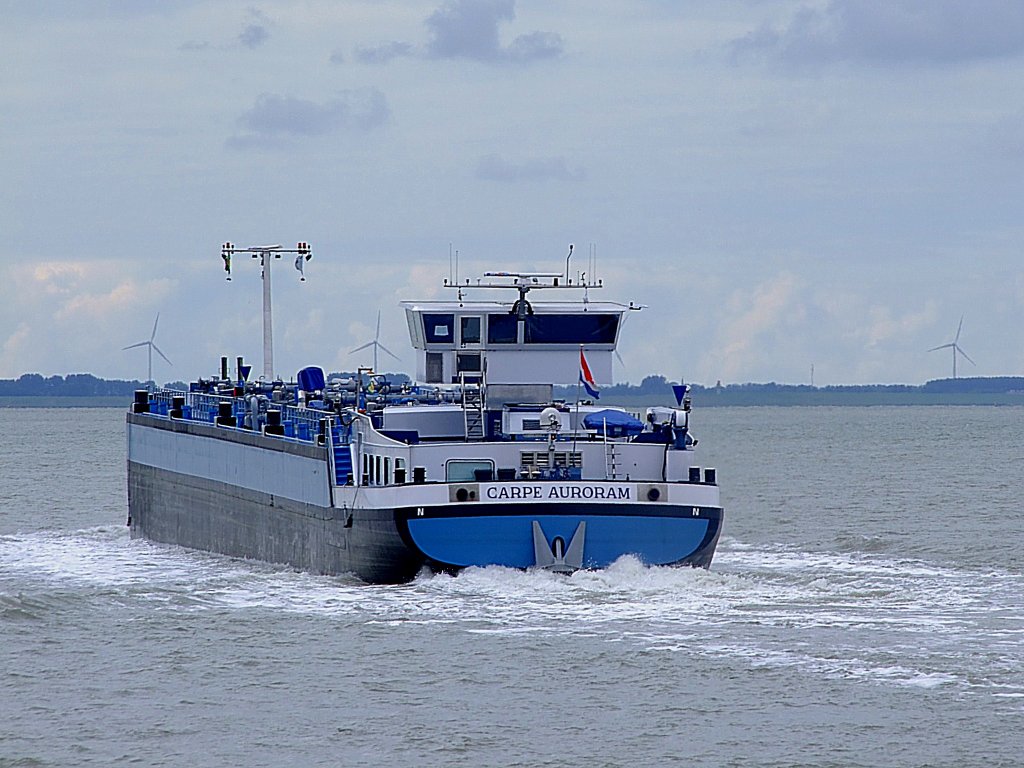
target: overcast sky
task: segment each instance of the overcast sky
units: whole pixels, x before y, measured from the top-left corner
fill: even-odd
[[[159,311],[157,343],[175,365],[153,364],[159,381],[214,373],[221,355],[243,355],[261,369],[260,282],[255,262],[237,258],[233,282],[224,281],[219,244],[312,243],[305,284],[286,260],[274,269],[277,371],[287,375],[309,363],[340,371],[370,360],[347,351],[372,338],[378,307],[383,311],[381,341],[414,369],[400,300],[442,297],[450,244],[459,251],[463,277],[491,269],[563,269],[568,243],[576,244],[575,268],[584,269],[593,243],[606,299],[646,303],[622,331],[620,381],[653,373],[699,382],[777,381],[821,384],[924,381],[951,375],[950,353],[925,350],[951,341],[963,316],[961,375],[1024,375],[1024,4],[1018,0],[740,0],[292,2],[0,1],[0,377],[87,372],[110,378],[145,378],[146,350],[120,348],[147,339]]]

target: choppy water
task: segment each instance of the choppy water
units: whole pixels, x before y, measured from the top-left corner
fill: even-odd
[[[1019,766],[1024,764],[1024,408],[709,409],[695,415],[707,465],[717,465],[727,507],[726,531],[711,572],[647,568],[625,559],[606,571],[565,577],[494,569],[422,578],[406,586],[376,587],[129,539],[125,527],[123,414],[118,410],[0,410],[0,648],[0,766],[98,765],[737,766]]]

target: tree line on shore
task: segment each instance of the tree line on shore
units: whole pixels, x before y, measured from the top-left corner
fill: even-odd
[[[137,380],[109,380],[96,377],[91,374],[69,374],[65,376],[56,375],[45,377],[37,373],[24,374],[16,379],[0,379],[0,396],[40,396],[61,397],[124,396],[130,398],[135,390],[145,388],[146,384]]]
[[[921,385],[899,384],[831,385],[817,387],[810,385],[781,384],[776,382],[760,383],[737,383],[725,385],[719,383],[713,386],[690,384],[690,393],[706,401],[717,396],[748,396],[788,394],[792,395],[835,394],[893,395],[904,394],[967,394],[971,393],[988,394],[1024,393],[1024,377],[981,377],[933,380]],[[644,378],[639,385],[621,384],[602,387],[600,393],[602,398],[633,397],[651,395],[662,395],[681,382],[669,380],[660,375],[651,375]],[[576,386],[555,388],[557,395],[575,399]]]
[[[786,395],[795,397],[829,394],[889,395],[914,394],[936,395],[949,394],[1024,394],[1024,377],[1003,376],[999,377],[977,377],[933,380],[921,385],[896,384],[832,385],[822,387],[774,383],[749,383],[707,386],[691,383],[691,394],[705,403],[717,397],[732,399]],[[30,372],[15,379],[0,379],[0,396],[59,396],[64,397],[119,396],[130,397],[136,389],[146,388],[146,384],[137,380],[103,379],[86,373],[46,376]],[[625,383],[601,387],[601,399],[606,399],[671,396],[671,386],[680,383],[659,375],[649,375],[638,384]],[[576,386],[554,387],[557,399],[576,400]],[[409,377],[400,373],[383,374],[391,381],[399,384],[409,381]],[[328,374],[328,379],[356,376],[349,371]],[[187,389],[187,385],[181,381],[167,383],[172,388]]]

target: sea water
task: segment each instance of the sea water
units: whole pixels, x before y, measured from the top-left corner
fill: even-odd
[[[115,409],[0,409],[0,766],[146,765],[460,766],[1021,766],[1024,760],[1024,408],[897,408],[700,409],[693,415],[702,465],[717,467],[727,513],[724,534],[711,570],[647,568],[627,557],[606,570],[565,576],[494,568],[468,570],[457,576],[422,576],[406,586],[375,586],[130,539],[126,527],[124,413]]]

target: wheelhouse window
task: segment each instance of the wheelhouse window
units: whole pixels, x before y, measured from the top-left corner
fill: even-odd
[[[406,316],[412,343],[415,348],[422,348],[424,341],[424,336],[419,314],[407,309]]]
[[[481,317],[477,316],[460,317],[460,337],[462,345],[469,344],[479,344],[481,340]]]
[[[618,326],[619,316],[614,314],[538,314],[526,317],[524,342],[535,344],[612,344],[615,340]]]
[[[495,344],[516,343],[518,340],[518,325],[516,316],[511,314],[490,314],[488,317],[488,344]]]
[[[454,344],[454,314],[424,314],[423,316],[424,333],[427,343],[443,343]]]

